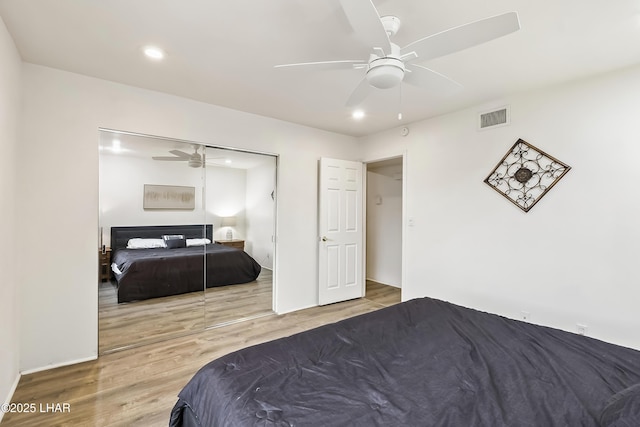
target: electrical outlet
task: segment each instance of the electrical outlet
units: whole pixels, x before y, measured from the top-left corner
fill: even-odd
[[[576,324],[577,332],[580,335],[587,335],[588,326],[585,324],[578,323]]]
[[[521,320],[526,321],[530,321],[531,313],[527,311],[521,311],[520,315],[521,319]]]

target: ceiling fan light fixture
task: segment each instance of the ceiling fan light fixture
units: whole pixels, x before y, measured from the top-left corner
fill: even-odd
[[[188,161],[188,166],[193,168],[197,168],[202,167],[203,163],[202,158],[197,152],[192,155],[191,156]]]
[[[405,71],[404,63],[400,60],[395,58],[387,57],[385,58],[381,58],[370,62],[366,77],[370,85],[379,89],[387,89],[397,86],[403,80]]]

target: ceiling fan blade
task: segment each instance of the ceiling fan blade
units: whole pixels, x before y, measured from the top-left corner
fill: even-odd
[[[155,160],[172,161],[188,161],[191,157],[192,155],[179,150],[171,150],[168,152],[172,154],[175,156],[157,156],[151,157]]]
[[[301,63],[283,64],[274,66],[274,68],[282,68],[305,67],[312,67],[319,70],[326,69],[352,69],[356,66],[362,64],[366,66],[367,62],[362,60],[339,60],[335,61],[327,61],[311,62]]]
[[[426,89],[433,93],[444,95],[449,95],[463,88],[461,84],[437,72],[423,66],[415,64],[406,64],[407,72],[405,73],[403,81],[409,84]]]
[[[171,156],[153,156],[152,158],[153,160],[172,161],[185,161],[190,160],[181,157]]]
[[[372,88],[365,76],[359,84],[351,94],[349,98],[346,103],[346,107],[353,107],[358,105],[364,101],[371,92]]]
[[[401,56],[410,55],[415,52],[418,61],[423,61],[446,55],[455,52],[486,42],[519,30],[520,26],[518,15],[516,12],[508,12],[503,14],[469,23],[440,32],[413,42],[402,48],[400,52]]]
[[[371,0],[340,0],[340,3],[345,13],[350,24],[357,34],[357,36],[367,44],[370,48],[381,48],[387,53],[391,53],[391,47],[389,37],[383,25],[377,10]]]
[[[180,150],[170,150],[169,152],[174,155],[179,157],[186,158],[186,159],[190,158],[192,154],[190,154]]]

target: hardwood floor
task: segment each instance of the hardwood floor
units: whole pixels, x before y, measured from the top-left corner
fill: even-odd
[[[22,376],[13,398],[12,403],[35,404],[36,411],[29,413],[6,413],[1,426],[164,426],[168,425],[170,411],[177,399],[177,394],[198,369],[211,360],[241,348],[289,335],[346,318],[373,311],[400,302],[400,289],[382,285],[368,281],[366,298],[303,310],[279,316],[273,314],[263,317],[206,330],[198,333],[103,355],[97,360]],[[68,403],[69,412],[41,412],[40,408],[46,409],[48,404],[59,404],[63,410]]]
[[[159,341],[203,330],[208,327],[229,323],[272,313],[272,272],[264,268],[256,281],[245,284],[208,288],[204,293],[198,292],[121,304],[117,304],[116,285],[110,282],[99,283],[99,354],[132,346],[137,346]]]
[[[386,306],[392,305],[401,302],[401,292],[400,288],[384,285],[373,281],[367,280],[366,283],[366,298]]]

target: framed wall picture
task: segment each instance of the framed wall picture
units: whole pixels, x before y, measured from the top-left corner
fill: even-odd
[[[156,185],[144,184],[143,209],[148,210],[158,209],[171,210],[195,210],[195,187],[180,186]]]

